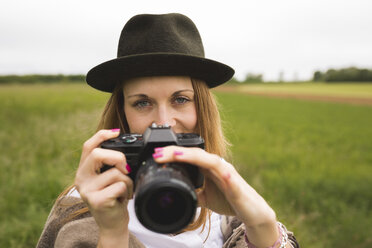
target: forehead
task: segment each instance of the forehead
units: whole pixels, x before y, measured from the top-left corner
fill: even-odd
[[[171,94],[177,91],[184,90],[193,90],[193,89],[190,77],[178,76],[155,76],[153,77],[144,77],[132,79],[124,82],[123,86],[123,90],[124,96],[139,94],[153,95],[156,94],[163,94],[161,95]]]

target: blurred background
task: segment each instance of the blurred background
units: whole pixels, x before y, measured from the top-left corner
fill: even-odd
[[[283,0],[218,2],[214,1],[137,1],[133,2],[84,0],[78,1],[15,0],[0,3],[0,247],[35,247],[53,202],[62,190],[73,182],[83,142],[95,133],[98,120],[109,95],[92,89],[85,84],[85,74],[93,66],[116,57],[117,44],[122,27],[134,14],[147,13],[156,14],[178,12],[189,16],[196,24],[202,37],[207,57],[228,64],[237,71],[230,83],[212,90],[220,105],[226,135],[232,144],[233,163],[249,183],[266,199],[276,212],[279,220],[294,232],[302,247],[371,247],[372,199],[372,50],[372,2],[367,0],[309,1]]]

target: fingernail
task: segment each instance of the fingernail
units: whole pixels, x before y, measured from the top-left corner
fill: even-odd
[[[163,154],[161,153],[155,153],[151,156],[153,156],[153,158],[158,158],[163,156]]]
[[[159,147],[154,149],[155,153],[159,153],[159,152],[163,151],[163,147]]]
[[[129,164],[126,164],[126,169],[128,172],[129,173],[130,173],[132,169],[130,168]]]
[[[112,132],[119,132],[121,130],[118,128],[114,129],[111,129]]]
[[[183,155],[183,152],[181,151],[174,151],[174,155]]]

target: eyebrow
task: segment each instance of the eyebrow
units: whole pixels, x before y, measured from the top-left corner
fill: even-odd
[[[181,93],[187,91],[194,93],[194,91],[190,89],[182,89],[184,90],[179,90],[174,92],[172,95],[173,96],[179,95]],[[148,98],[150,97],[145,94],[141,93],[140,93],[138,94],[129,95],[128,98],[135,97],[139,97]]]

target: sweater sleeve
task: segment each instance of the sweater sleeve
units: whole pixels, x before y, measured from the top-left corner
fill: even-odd
[[[57,200],[52,209],[48,217],[43,230],[36,247],[41,248],[54,247],[57,236],[61,228],[68,222],[73,222],[77,218],[69,219],[72,214],[76,211],[81,209],[85,207],[85,204],[79,198],[73,197],[64,197]],[[79,216],[78,218],[84,218],[90,216],[89,211]]]
[[[64,225],[60,230],[56,238],[54,248],[64,248],[79,247],[90,248],[96,247],[98,243],[98,239],[99,235],[98,227],[95,222],[93,217],[83,218],[84,219],[75,220]]]
[[[71,247],[87,248],[96,247],[98,243],[99,233],[98,227],[93,217],[88,217],[70,222],[63,226],[59,232],[55,244],[55,248],[73,248]],[[144,248],[144,246],[134,235],[130,233],[129,236],[129,248]]]
[[[244,223],[243,223],[235,217],[231,216],[223,216],[221,222],[221,228],[223,235],[224,239],[224,243],[223,248],[246,248],[247,246],[244,236],[245,234],[245,227]],[[300,248],[300,247],[293,233],[294,232],[287,231],[286,229],[286,231],[288,235],[288,240],[292,246],[294,248]]]
[[[37,248],[48,248],[52,247],[59,248],[73,248],[77,247],[82,248],[90,248],[97,247],[99,236],[99,229],[94,219],[89,212],[85,213],[71,219],[72,214],[87,206],[79,198],[73,197],[64,197],[64,198],[57,200],[50,213],[38,242]],[[131,232],[129,235],[129,248],[143,248],[145,247]]]

